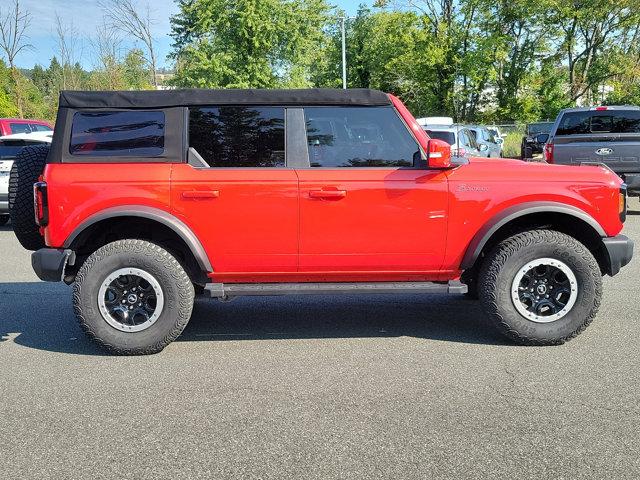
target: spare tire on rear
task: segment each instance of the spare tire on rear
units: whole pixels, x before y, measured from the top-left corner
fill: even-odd
[[[28,250],[37,250],[45,246],[44,240],[35,221],[33,191],[33,186],[38,180],[44,169],[50,145],[25,146],[17,155],[10,172],[9,189],[9,204],[11,220],[15,235],[23,247]]]

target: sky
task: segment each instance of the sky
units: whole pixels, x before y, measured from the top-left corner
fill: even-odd
[[[102,21],[102,14],[97,0],[20,0],[21,9],[31,13],[31,23],[27,32],[29,44],[33,45],[33,49],[22,52],[16,60],[17,65],[22,68],[32,68],[36,63],[46,67],[57,50],[55,17],[58,14],[66,28],[76,32],[75,41],[76,60],[88,69],[97,63],[91,54],[90,39]],[[138,0],[142,6],[147,2],[152,6],[152,16],[155,20],[153,28],[157,43],[159,66],[171,66],[166,57],[170,50],[171,40],[169,36],[170,28],[169,17],[177,12],[176,0]],[[330,0],[330,3],[346,11],[349,16],[355,14],[359,4],[371,4],[373,0]],[[7,0],[0,0],[0,10],[6,11],[9,3]],[[124,43],[126,47],[132,48],[132,44]]]

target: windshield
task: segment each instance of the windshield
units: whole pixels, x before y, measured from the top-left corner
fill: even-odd
[[[528,129],[529,135],[536,135],[540,133],[549,133],[553,125],[553,122],[542,122],[538,123],[535,123],[528,125]]]
[[[442,131],[424,130],[429,136],[430,138],[442,140],[452,145],[456,143],[455,136],[454,132],[446,131]]]

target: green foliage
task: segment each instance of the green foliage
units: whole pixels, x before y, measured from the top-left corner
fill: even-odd
[[[414,0],[409,2],[377,0],[372,7],[361,6],[356,16],[345,20],[348,87],[376,88],[399,96],[417,116],[447,115],[461,122],[522,123],[555,118],[560,109],[578,104],[613,103],[640,104],[640,11],[635,0]],[[181,87],[226,88],[294,88],[342,86],[342,43],[339,17],[345,16],[324,0],[177,0],[178,13],[171,18],[174,71],[170,84]],[[47,67],[39,65],[27,71],[12,70],[0,61],[0,115],[28,115],[54,119],[58,96],[61,89],[153,89],[151,75],[143,53],[138,48],[121,55],[118,41],[106,31],[92,46],[99,65],[87,72],[78,64],[53,58]],[[519,135],[514,135],[512,148],[519,151]]]
[[[323,29],[329,9],[324,0],[237,0],[178,0],[179,12],[172,19],[173,57],[176,61],[176,73],[172,84],[185,87],[261,88],[310,86],[310,66],[314,60],[315,53],[323,39]]]
[[[506,158],[520,158],[521,154],[521,147],[524,131],[518,131],[509,132],[504,139],[503,150],[503,156]]]

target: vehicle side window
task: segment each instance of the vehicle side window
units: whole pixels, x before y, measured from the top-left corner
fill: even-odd
[[[191,108],[189,116],[189,146],[194,148],[211,167],[285,167],[285,140],[284,107],[262,107],[210,106],[212,107]]]
[[[350,167],[413,167],[415,157],[420,151],[418,144],[392,107],[305,107],[305,115],[310,163],[311,167],[327,167],[331,168]]]
[[[467,141],[464,145],[468,146],[473,149],[478,149],[478,144],[476,140],[476,136],[471,132],[473,131],[467,130],[465,128],[465,135],[467,139]]]
[[[451,145],[456,143],[455,137],[455,133],[451,131],[441,131],[425,130],[429,137],[433,139],[437,139],[442,140],[446,142]]]
[[[161,111],[147,111],[132,110],[120,111],[76,112],[73,117],[71,137],[69,150],[71,155],[82,156],[125,156],[150,157],[162,155],[164,148],[165,114]]]
[[[53,129],[48,126],[39,124],[30,124],[32,131],[41,132],[51,132],[52,130]]]
[[[493,134],[488,130],[483,130],[485,140],[491,143],[496,143],[496,140]]]
[[[458,133],[458,141],[459,145],[464,147],[469,146],[469,140],[465,130],[459,130]]]
[[[32,131],[28,123],[10,123],[10,127],[11,131],[12,134],[29,133]]]

